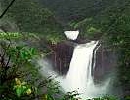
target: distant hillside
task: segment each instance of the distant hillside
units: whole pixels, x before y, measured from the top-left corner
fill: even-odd
[[[103,10],[110,6],[118,0],[112,1],[114,0],[40,0],[43,4],[45,6],[49,8],[54,12],[57,13],[55,14],[61,18],[61,19],[66,21],[67,19],[67,21],[74,20],[78,21],[83,19],[87,17],[95,16],[96,15]]]
[[[125,0],[123,1],[119,0],[115,0],[115,1],[116,2],[109,6],[108,4],[106,8],[99,12],[94,16],[87,17],[82,20],[77,22],[78,21],[72,21],[68,24],[75,29],[80,29],[81,33],[82,33],[90,37],[92,36],[92,38],[94,34],[97,34],[99,36],[103,35],[105,33],[113,34],[113,33],[117,34],[121,34],[126,31],[130,29],[128,28],[130,24],[129,15],[130,17],[130,1]]]
[[[21,32],[25,32],[38,33],[47,34],[58,33],[62,32],[62,27],[56,20],[54,15],[51,11],[44,7],[40,5],[41,4],[35,1],[37,0],[33,1],[35,0],[16,0],[14,4],[11,7],[6,14],[3,19],[9,20],[15,22]],[[11,0],[1,0],[0,2],[3,8],[3,10],[6,8],[10,1]]]

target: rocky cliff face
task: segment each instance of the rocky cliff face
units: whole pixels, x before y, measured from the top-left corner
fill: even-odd
[[[98,49],[96,57],[96,64],[95,68],[93,72],[94,77],[96,82],[100,82],[101,81],[115,69],[117,64],[117,56],[114,51],[110,50],[110,49],[108,50],[103,48],[103,46],[102,46]],[[72,57],[73,51],[76,44],[77,43],[74,43],[70,41],[65,41],[65,42],[57,44],[55,47],[55,53],[53,55],[49,56],[49,60],[50,58],[52,62],[53,60],[54,70],[55,70],[59,73],[62,74],[66,74],[69,68],[69,64]]]
[[[114,72],[117,66],[117,63],[118,57],[115,51],[114,51],[110,49],[105,49],[102,45],[98,50],[96,56],[96,63],[95,68],[93,73],[95,80],[95,82],[99,82],[102,81],[111,74],[113,73],[113,70]]]

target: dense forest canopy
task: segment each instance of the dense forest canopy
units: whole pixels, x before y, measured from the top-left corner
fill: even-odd
[[[16,0],[14,3],[7,12],[3,18],[3,24],[5,24],[5,25],[2,26],[7,27],[6,24],[7,21],[7,23],[14,23],[16,27],[14,31],[17,30],[19,30],[19,32],[23,32],[36,33],[44,33],[42,34],[46,37],[54,37],[53,33],[54,34],[58,36],[56,37],[61,37],[61,34],[63,30],[62,26],[58,22],[57,20],[56,22],[55,16],[51,11],[46,8],[41,6],[38,2],[29,0],[28,1],[20,0]],[[0,1],[2,2],[1,4],[3,8],[3,10],[9,5],[10,1],[10,0],[4,0]],[[4,18],[6,21],[6,23],[5,21],[4,23]]]
[[[55,12],[55,14],[59,16],[60,18],[61,16],[61,19],[70,21],[73,20],[79,21],[89,17],[91,17],[95,16],[99,14],[103,11],[110,8],[110,7],[115,6],[113,7],[118,7],[125,3],[126,2],[128,1],[126,0],[123,1],[119,0],[113,0],[115,1],[111,0],[58,0],[56,1],[52,0],[46,1],[48,0],[40,0],[43,4],[44,5],[48,7],[53,11]]]

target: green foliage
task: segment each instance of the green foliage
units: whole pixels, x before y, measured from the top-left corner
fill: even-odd
[[[12,23],[13,21],[19,29],[20,32],[32,33],[36,33],[41,34],[45,37],[49,35],[58,36],[58,35],[62,36],[63,35],[59,35],[63,32],[63,29],[61,25],[61,24],[58,23],[54,15],[51,11],[46,8],[41,6],[37,1],[33,0],[16,0],[14,4],[11,7],[6,14],[5,18],[3,19],[1,19],[1,21],[3,20],[7,20]],[[2,0],[1,3],[4,10],[5,8],[5,6],[6,8],[10,1],[11,0]],[[0,25],[1,26],[6,29],[8,29],[5,24],[1,24],[3,25]],[[3,22],[6,23],[6,21]],[[11,25],[15,26],[12,24],[11,24]]]
[[[98,34],[102,32],[100,30],[93,27],[89,27],[87,30],[87,36],[92,37],[96,34],[94,33],[98,33]]]
[[[17,39],[21,38],[21,34],[17,33],[7,33],[1,32],[0,35],[0,39],[9,39],[7,40],[12,39]]]
[[[30,98],[35,98],[35,96],[33,94],[37,95],[37,90],[35,85],[33,84],[29,84],[32,82],[28,82],[28,84],[25,82],[23,81],[29,81],[25,79],[29,76],[27,75],[31,75],[32,80],[38,77],[38,70],[33,66],[32,65],[30,61],[37,55],[36,50],[33,48],[28,47],[26,46],[22,46],[18,44],[14,43],[16,42],[11,40],[11,39],[13,35],[9,35],[9,40],[5,38],[2,38],[7,41],[1,41],[0,48],[1,52],[0,53],[0,88],[0,98],[4,100],[10,100],[8,99],[19,100],[23,100],[27,99],[28,100],[33,100]],[[6,60],[7,58],[7,62]]]
[[[37,55],[37,50],[28,46],[21,45],[16,38],[13,38],[13,35],[9,35],[9,39],[5,39],[7,38],[5,37],[2,38],[6,41],[1,41],[0,50],[2,50],[2,52],[0,52],[0,59],[4,59],[0,61],[0,96],[2,100],[7,100],[11,99],[16,100],[32,100],[36,98],[37,98],[40,100],[55,100],[54,94],[61,94],[59,88],[58,82],[54,81],[54,79],[50,77],[48,78],[42,77],[38,71],[40,70],[34,66],[33,63],[32,59]],[[35,84],[38,80],[40,82],[36,84]],[[23,39],[23,35],[21,33],[21,35]],[[8,58],[8,59],[6,62],[5,59]],[[58,98],[59,100],[62,98]],[[24,39],[26,37],[25,35]],[[16,39],[17,41],[14,40]],[[42,91],[45,90],[44,92]],[[20,36],[19,38],[21,38]],[[21,42],[21,39],[20,40]],[[44,98],[46,99],[43,99]]]
[[[126,96],[125,99],[126,100],[130,100],[130,96]]]
[[[77,97],[77,96],[81,95],[76,91],[73,91],[71,92],[67,92],[63,98],[62,100],[76,100],[81,98]]]
[[[105,1],[107,0],[103,1],[105,0],[67,0],[69,1],[63,0],[56,0],[54,3],[54,0],[50,0],[48,1],[44,0],[40,0],[43,4],[45,6],[49,8],[56,13],[57,16],[60,17],[65,24],[68,22],[73,21],[80,21],[86,18],[86,17],[88,18],[92,16],[96,16],[99,12],[101,12],[105,9],[110,6],[117,1],[115,0],[113,3],[113,0]]]
[[[52,44],[56,44],[66,39],[65,38],[63,35],[62,33],[62,35],[58,34],[60,35],[56,34],[58,35],[54,34],[50,35],[52,34],[46,36],[46,37],[48,41]]]
[[[16,60],[19,64],[21,61],[30,61],[34,56],[35,54],[36,56],[36,50],[34,48],[30,48],[23,46],[14,46],[16,47],[11,47],[7,50],[7,54],[11,56],[13,61],[13,62],[17,63],[15,62]]]
[[[37,2],[32,1],[30,0],[31,1],[27,0],[29,1],[21,0],[17,0],[12,7],[11,7],[6,16],[10,16],[8,17],[11,18],[15,21],[16,21],[17,24],[21,31],[26,32],[37,32],[41,30],[42,29],[39,29],[40,24],[46,25],[45,24],[48,18],[52,16],[52,13],[48,10],[45,8],[42,9]],[[10,1],[11,0],[7,0],[6,2],[4,1],[3,3],[5,4],[5,8],[7,6]],[[29,17],[24,17],[27,16]]]
[[[91,100],[120,100],[116,97],[112,96],[103,96],[105,97],[94,98]],[[90,100],[92,99],[87,99]]]
[[[32,86],[30,86],[25,82],[21,82],[20,79],[16,78],[15,77],[15,82],[14,89],[16,94],[20,99],[21,96],[28,95],[28,96],[32,94],[32,92],[36,92],[37,91],[33,91],[31,87]]]

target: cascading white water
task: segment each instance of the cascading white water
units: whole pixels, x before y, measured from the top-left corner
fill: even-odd
[[[81,44],[77,45],[74,49],[73,55],[70,64],[69,69],[66,76],[60,76],[55,72],[53,70],[49,69],[46,69],[46,67],[48,68],[48,65],[43,67],[43,71],[47,71],[48,72],[47,74],[56,77],[54,76],[58,76],[56,79],[56,81],[59,81],[61,86],[65,92],[77,91],[77,92],[82,95],[78,95],[83,99],[81,100],[86,100],[88,98],[92,98],[101,96],[106,94],[108,89],[110,79],[107,79],[104,83],[99,85],[95,85],[94,82],[93,78],[92,73],[95,67],[96,59],[96,52],[98,48],[96,49],[95,49],[98,43],[98,41],[92,41],[90,42],[85,44]],[[79,33],[79,31],[65,31],[65,34],[68,39],[75,40],[77,37]],[[43,61],[39,61],[39,65],[43,66]],[[94,60],[93,58],[94,56]]]
[[[95,65],[91,63],[96,63],[94,62],[93,62],[93,58],[94,54],[96,57],[96,54],[94,50],[98,43],[98,41],[92,41],[89,43],[83,44],[79,44],[79,45],[75,47],[72,58],[70,64],[69,69],[66,76],[63,78],[61,80],[61,78],[57,81],[60,81],[62,87],[65,91],[66,92],[75,91],[75,90],[79,93],[81,93],[81,98],[83,99],[96,97],[100,96],[104,94],[106,94],[109,81],[109,80],[104,83],[106,84],[99,86],[95,85],[94,83],[92,74],[93,68]]]
[[[69,70],[66,76],[66,79],[64,79],[68,82],[66,83],[70,85],[69,86],[67,89],[66,87],[67,91],[71,91],[76,90],[80,93],[85,92],[84,89],[88,86],[90,85],[88,84],[93,84],[93,80],[91,72],[92,70],[92,65],[93,51],[98,42],[96,43],[92,41],[92,42],[85,44],[78,45],[75,49],[73,53],[73,56],[70,63]]]

